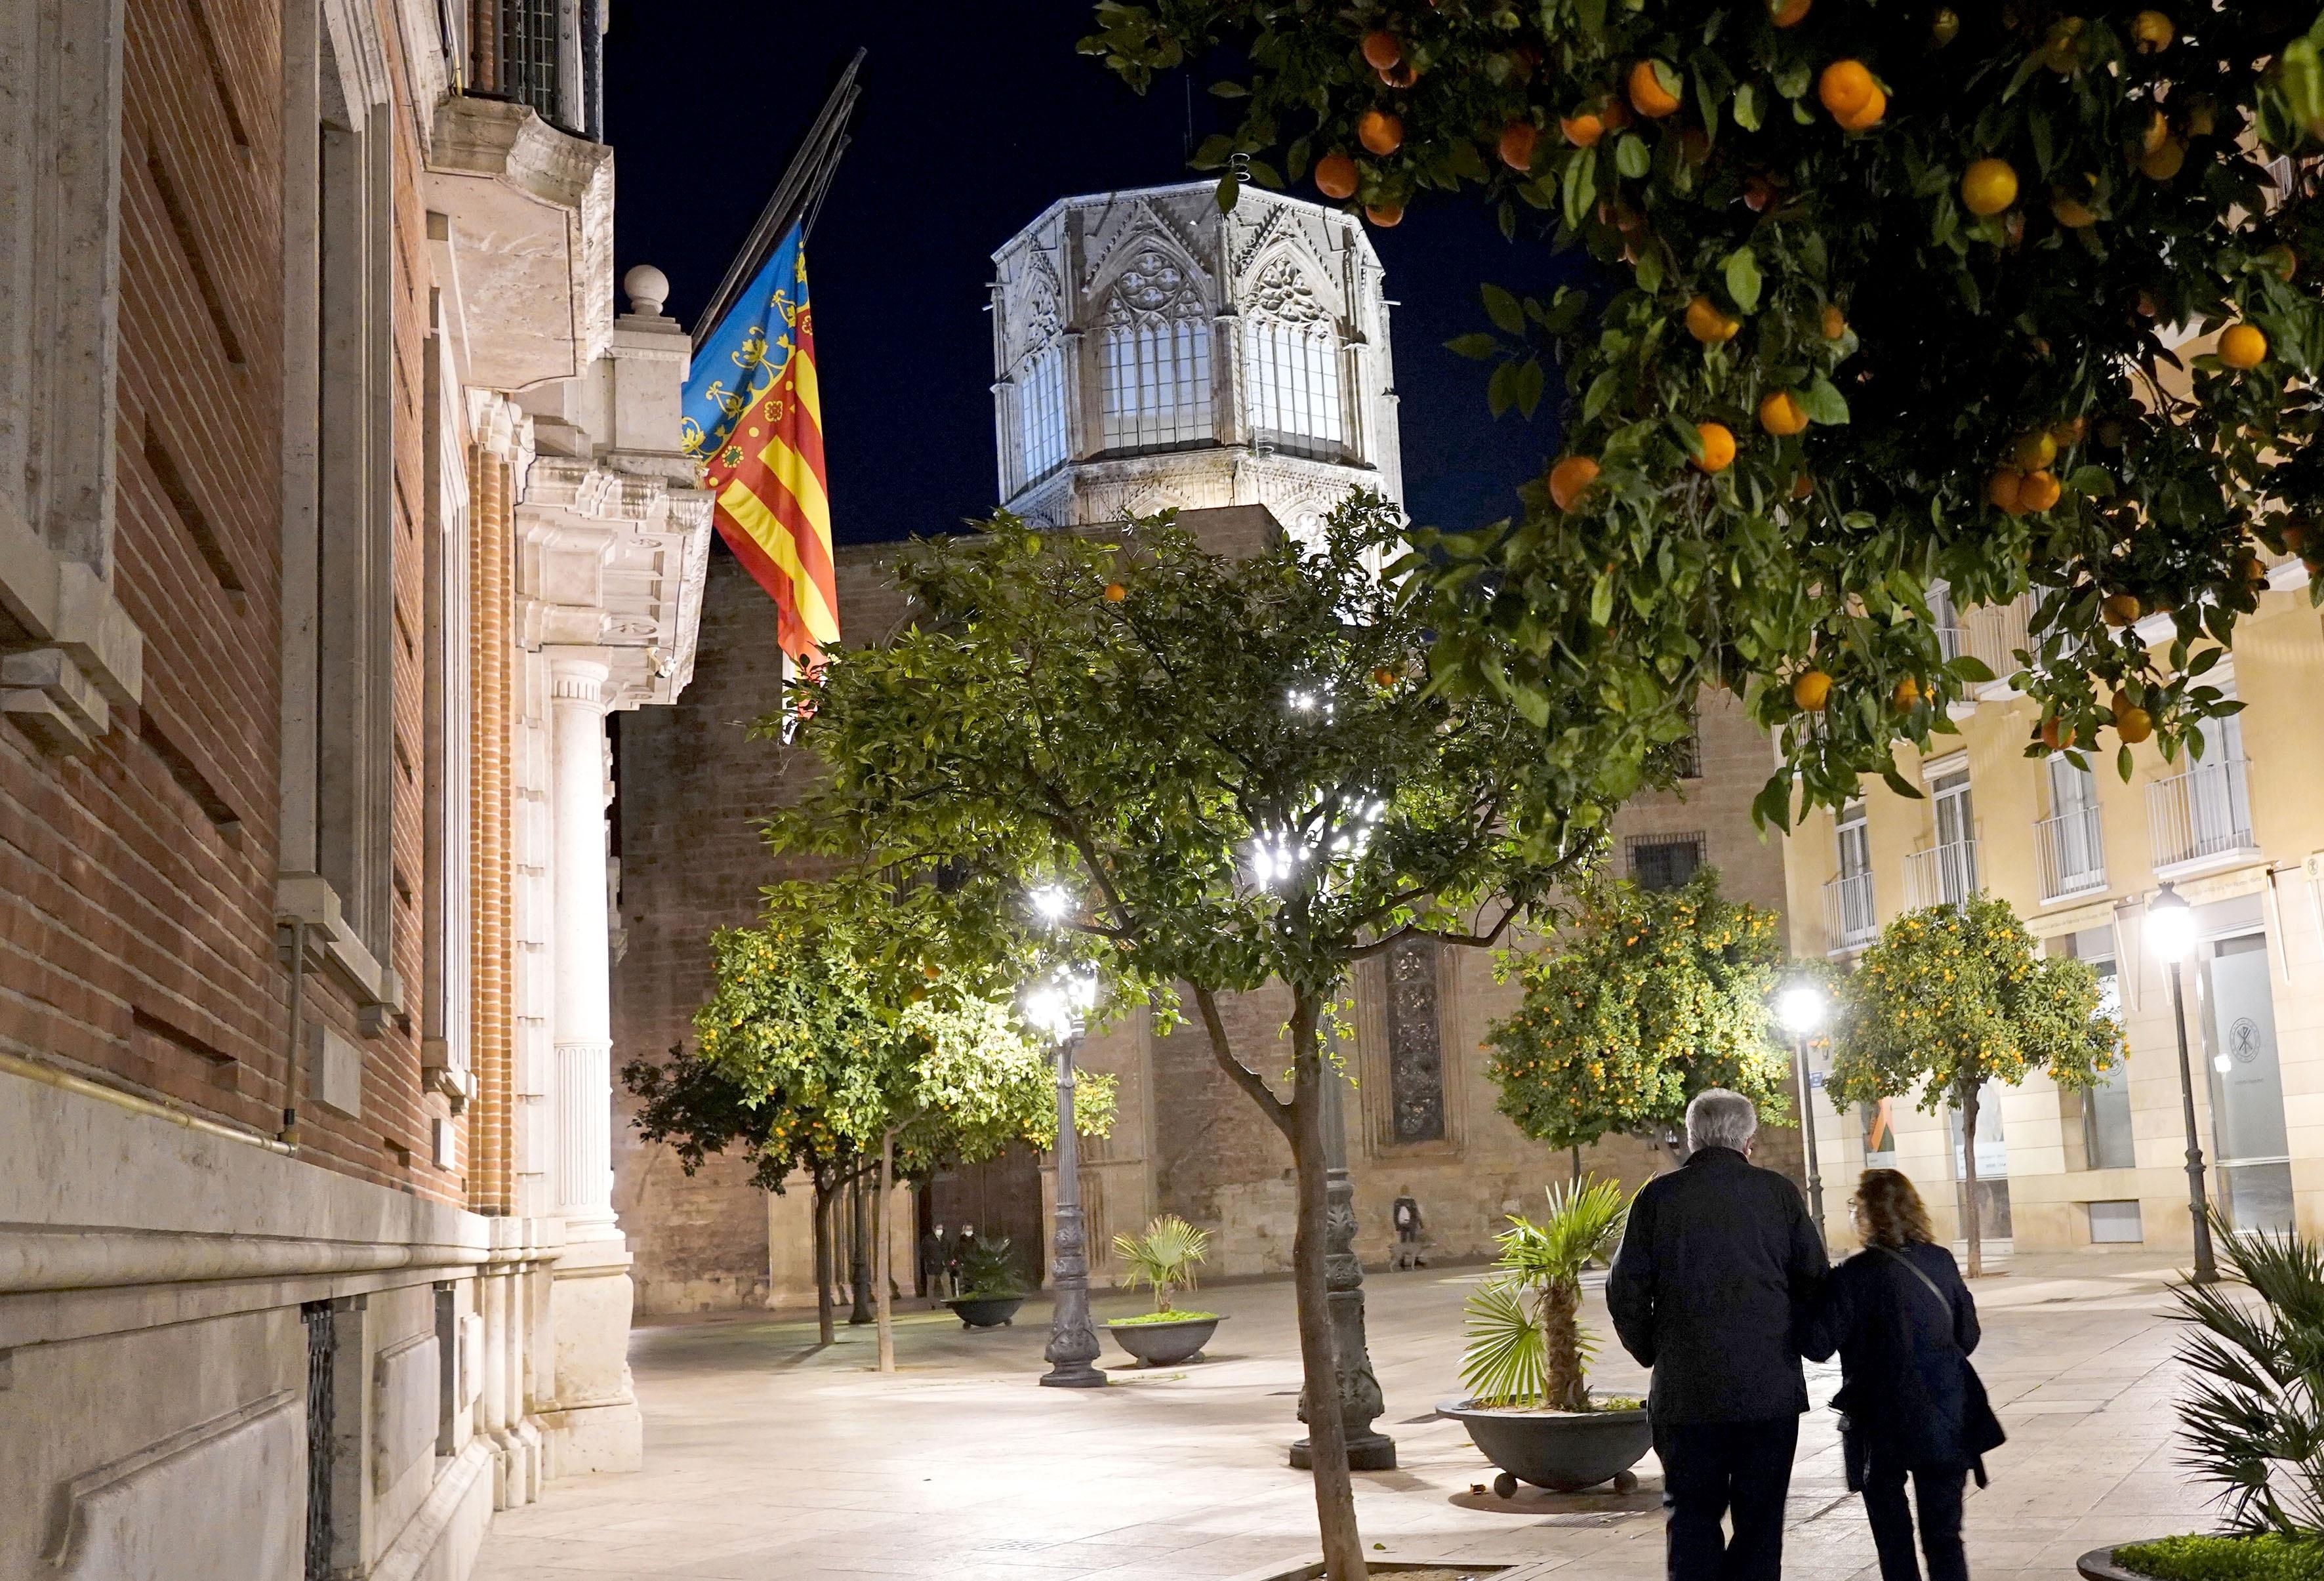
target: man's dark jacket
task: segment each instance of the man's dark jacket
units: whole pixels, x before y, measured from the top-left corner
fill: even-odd
[[[1608,1305],[1621,1344],[1639,1364],[1654,1369],[1648,1408],[1656,1424],[1761,1421],[1804,1412],[1808,1406],[1801,1363],[1801,1339],[1829,1267],[1826,1253],[1797,1188],[1781,1173],[1751,1165],[1738,1151],[1715,1147],[1697,1150],[1679,1170],[1652,1180],[1637,1193],[1607,1287]]]

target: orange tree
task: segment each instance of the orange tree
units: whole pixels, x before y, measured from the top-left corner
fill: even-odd
[[[2123,1030],[2112,1018],[2099,1015],[2098,976],[2086,961],[2036,956],[2034,940],[2007,902],[1981,895],[1959,907],[1946,905],[1904,913],[1889,922],[1852,973],[1840,979],[1827,1093],[1837,1105],[1914,1095],[1924,1111],[1957,1110],[1963,1137],[1964,1224],[1972,1276],[1982,1271],[1975,1144],[1982,1088],[1990,1080],[2013,1086],[2043,1070],[2062,1089],[2088,1088],[2111,1068],[2122,1048]]]
[[[1786,1122],[1788,1062],[1773,1038],[1769,998],[1784,959],[1774,912],[1721,897],[1715,870],[1703,869],[1680,890],[1655,892],[1615,881],[1583,887],[1570,929],[1545,948],[1508,952],[1497,965],[1521,983],[1525,998],[1517,1013],[1488,1029],[1489,1072],[1501,1089],[1498,1107],[1526,1134],[1560,1149],[1586,1145],[1610,1133],[1637,1135],[1665,1147],[1692,1096],[1708,1086],[1727,1086],[1753,1099],[1766,1123]]]
[[[2103,730],[2199,754],[2200,719],[2233,709],[2192,654],[2255,608],[2271,552],[2324,557],[2324,458],[2312,449],[2324,316],[2314,284],[2324,256],[2319,163],[2295,144],[2324,128],[2324,73],[2299,9],[2278,3],[1940,6],[1892,0],[1107,0],[1084,46],[1136,87],[1187,62],[1230,61],[1212,90],[1241,108],[1239,125],[1201,149],[1230,206],[1241,181],[1312,183],[1389,225],[1423,194],[1471,192],[1497,208],[1508,231],[1531,214],[1603,264],[1602,290],[1484,293],[1492,328],[1454,346],[1493,363],[1492,404],[1532,409],[1561,369],[1565,454],[1521,492],[1522,515],[1480,530],[1422,536],[1443,685],[1495,689],[1539,716],[1546,696],[1596,695],[1636,718],[1639,743],[1704,683],[1738,689],[1785,755],[1754,812],[1787,823],[1793,792],[1835,803],[1890,766],[1893,743],[1950,731],[1946,709],[1987,667],[1945,652],[1928,602],[1939,580],[1962,606],[2035,597],[2019,679],[2044,714],[2028,753],[2101,744]],[[2220,331],[2214,350],[2172,350],[2190,328]]]

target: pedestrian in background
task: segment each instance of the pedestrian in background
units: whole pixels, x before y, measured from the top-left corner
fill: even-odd
[[[1925,1207],[1909,1178],[1891,1169],[1864,1170],[1851,1207],[1865,1248],[1834,1271],[1807,1332],[1807,1354],[1820,1361],[1840,1353],[1844,1382],[1833,1403],[1840,1410],[1849,1487],[1862,1493],[1884,1581],[1922,1581],[1904,1488],[1909,1475],[1919,1512],[1920,1547],[1927,1560],[1929,1581],[1968,1581],[1961,1530],[1965,1479],[1973,1470],[1984,1486],[1981,1456],[2005,1440],[1969,1355],[1980,1337],[1975,1304],[1949,1249],[1934,1244]]]
[[[1816,1305],[1828,1265],[1822,1242],[1796,1186],[1784,1175],[1748,1161],[1758,1119],[1749,1099],[1716,1087],[1697,1094],[1685,1111],[1690,1155],[1682,1169],[1647,1182],[1635,1199],[1606,1290],[1610,1316],[1626,1351],[1653,1372],[1648,1404],[1655,1450],[1664,1468],[1667,1572],[1673,1581],[1777,1581],[1781,1568],[1784,1512],[1800,1418],[1808,1407],[1801,1359],[1801,1330]]]

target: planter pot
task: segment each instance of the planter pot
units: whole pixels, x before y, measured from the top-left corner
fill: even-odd
[[[1462,1422],[1478,1449],[1500,1469],[1494,1491],[1504,1499],[1513,1495],[1521,1481],[1559,1492],[1574,1492],[1613,1481],[1617,1492],[1628,1492],[1637,1484],[1630,1469],[1652,1447],[1651,1428],[1644,1408],[1576,1414],[1477,1407],[1467,1401],[1448,1401],[1439,1406],[1439,1414]]]
[[[1197,1358],[1221,1322],[1226,1320],[1222,1317],[1163,1323],[1128,1324],[1110,1322],[1107,1328],[1122,1348],[1147,1366],[1168,1366]]]
[[[1010,1326],[1024,1300],[1024,1296],[974,1296],[947,1299],[945,1304],[960,1318],[964,1328],[982,1329]]]
[[[2135,1546],[2136,1542],[2154,1539],[2136,1539],[2118,1545],[2099,1548],[2081,1555],[2077,1561],[2077,1571],[2087,1581],[2153,1581],[2150,1577],[2116,1564],[2113,1558],[2116,1547]]]

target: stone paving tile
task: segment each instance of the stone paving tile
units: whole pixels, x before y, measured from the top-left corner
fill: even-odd
[[[1121,1367],[1106,1391],[1054,1391],[1034,1388],[1047,1316],[1036,1302],[1014,1329],[967,1335],[943,1315],[906,1314],[899,1330],[901,1373],[878,1377],[866,1329],[821,1350],[808,1325],[764,1318],[688,1321],[637,1332],[632,1356],[647,1421],[648,1471],[558,1483],[540,1503],[501,1514],[487,1541],[478,1581],[554,1581],[609,1575],[709,1581],[1249,1581],[1313,1553],[1313,1501],[1306,1479],[1284,1465],[1298,1374],[1285,1285],[1220,1286],[1205,1297],[1235,1317],[1230,1346],[1202,1365],[1154,1373]],[[1977,1359],[2012,1440],[1987,1460],[1993,1486],[1971,1492],[1966,1518],[1972,1568],[1981,1581],[2060,1581],[2079,1554],[2103,1542],[2204,1525],[2205,1497],[2174,1465],[2175,1341],[2160,1265],[2124,1258],[2025,1257],[1976,1284],[1987,1335]],[[1471,1491],[1493,1474],[1456,1423],[1428,1419],[1455,1391],[1461,1308],[1476,1270],[1379,1274],[1368,1284],[1372,1353],[1402,1465],[1358,1478],[1360,1515],[1375,1558],[1525,1565],[1526,1576],[1652,1581],[1663,1573],[1658,1467],[1649,1456],[1637,1494],[1553,1495],[1532,1489],[1508,1502]],[[1877,1573],[1858,1499],[1845,1492],[1831,1412],[1805,1417],[1787,1519],[1790,1581],[1870,1581]],[[1607,1390],[1637,1391],[1645,1375],[1609,1345],[1596,1380]],[[1821,1407],[1839,1382],[1831,1366],[1810,1368],[1811,1396]],[[1604,1333],[1602,1302],[1593,1290],[1585,1315]]]

